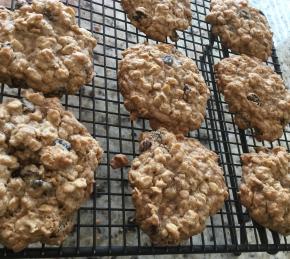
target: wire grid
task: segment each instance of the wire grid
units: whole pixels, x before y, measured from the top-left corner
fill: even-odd
[[[289,240],[260,226],[251,220],[245,210],[238,201],[237,192],[241,177],[240,155],[257,145],[273,146],[278,144],[284,146],[289,150],[290,129],[287,127],[283,136],[280,140],[274,143],[256,143],[251,130],[241,131],[233,124],[233,115],[229,113],[223,98],[218,92],[214,80],[213,65],[223,58],[232,54],[222,47],[219,40],[212,38],[209,25],[205,23],[205,16],[209,8],[210,0],[193,0],[191,5],[193,14],[192,27],[184,32],[179,32],[180,40],[175,44],[178,49],[196,62],[210,89],[211,95],[208,104],[206,118],[200,129],[190,133],[188,137],[195,137],[206,146],[220,155],[220,164],[224,172],[230,196],[223,208],[214,216],[209,218],[204,232],[191,238],[181,246],[169,247],[156,247],[152,246],[147,236],[141,232],[134,222],[134,208],[131,201],[131,190],[128,185],[127,176],[128,168],[112,170],[109,165],[109,161],[115,154],[122,153],[127,155],[131,160],[138,155],[138,136],[143,131],[150,130],[148,121],[141,119],[136,122],[131,122],[128,114],[123,105],[123,99],[117,89],[117,74],[118,62],[121,58],[121,52],[126,48],[146,40],[155,43],[131,25],[121,7],[120,0],[66,0],[65,3],[75,8],[79,25],[94,33],[98,39],[98,45],[94,52],[94,66],[96,74],[91,84],[84,86],[76,96],[66,96],[62,98],[62,102],[67,109],[73,112],[78,119],[85,125],[93,136],[97,138],[105,151],[103,161],[95,174],[96,184],[90,200],[82,206],[76,215],[74,231],[60,247],[46,245],[38,243],[31,245],[22,252],[15,254],[5,248],[0,247],[0,257],[38,257],[77,256],[158,254],[233,252],[237,255],[242,252],[265,251],[272,253],[284,250],[290,250]],[[8,97],[19,97],[21,91],[2,85],[1,90],[1,101]],[[277,57],[274,49],[272,59],[267,63],[274,67],[277,73],[281,74]],[[15,0],[11,0],[8,7],[13,8]]]

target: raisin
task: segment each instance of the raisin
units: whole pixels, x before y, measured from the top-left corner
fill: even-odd
[[[21,177],[21,171],[22,170],[18,169],[17,170],[12,172],[11,175],[12,178],[16,178]]]
[[[43,180],[35,179],[33,180],[31,180],[31,187],[35,188],[42,187],[43,186],[45,182]]]
[[[173,31],[171,37],[170,35],[170,39],[174,42],[177,42],[179,38],[179,37],[176,31]]]
[[[60,138],[56,139],[54,143],[56,144],[54,145],[60,145],[64,148],[69,151],[70,149],[71,151],[71,144],[67,141],[63,139],[58,139]]]
[[[31,112],[31,113],[35,112],[35,106],[29,101],[25,98],[22,98],[21,100],[23,107],[23,111],[26,112]]]
[[[188,97],[188,93],[189,94],[191,90],[189,86],[186,84],[185,83],[183,90],[184,92],[183,99],[187,101]]]
[[[142,19],[147,17],[147,16],[144,12],[140,10],[136,10],[132,17],[134,20],[138,22],[142,20]]]
[[[140,148],[139,146],[140,152],[143,152],[147,150],[152,146],[152,142],[150,140],[146,139],[140,143]]]
[[[48,10],[47,9],[44,13],[45,17],[49,20],[51,21],[55,21],[55,16]]]
[[[255,94],[254,93],[250,93],[247,95],[247,99],[252,102],[253,102],[259,106],[261,106],[259,97]]]
[[[171,66],[173,63],[173,57],[171,55],[167,55],[163,57],[163,62],[166,64]]]
[[[243,9],[239,11],[239,16],[245,19],[251,19],[251,16],[249,12]]]
[[[259,9],[259,13],[264,16],[266,15],[260,10]]]

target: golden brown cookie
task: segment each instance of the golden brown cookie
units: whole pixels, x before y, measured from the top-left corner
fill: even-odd
[[[191,24],[192,15],[191,11],[190,0],[149,0],[145,1],[139,0],[121,0],[121,3],[124,10],[127,13],[131,23],[143,32],[149,37],[156,40],[165,42],[168,36],[173,41],[178,41],[178,36],[176,30],[186,30]]]
[[[242,155],[243,170],[242,181],[240,188],[240,199],[242,204],[247,208],[250,215],[253,219],[263,226],[271,229],[285,235],[290,235],[290,153],[283,147],[276,146],[272,150],[265,148],[258,148],[256,153],[250,153]]]
[[[230,112],[235,113],[235,121],[240,129],[254,128],[255,132],[255,136],[259,141],[264,140],[273,141],[281,137],[284,128],[290,121],[290,93],[286,88],[281,77],[277,74],[269,67],[265,65],[258,59],[244,55],[240,56],[234,56],[220,61],[215,67],[217,85],[220,91],[224,94],[225,100],[228,104]]]
[[[86,30],[79,27],[76,22],[74,9],[66,6],[57,0],[33,0],[31,6],[24,1],[16,3],[17,10],[13,11],[0,7],[0,81],[7,84],[12,87],[30,87],[47,95],[53,96],[60,95],[64,93],[72,94],[78,91],[81,86],[91,81],[93,74],[93,50],[96,45],[96,40],[91,33]]]
[[[199,128],[204,119],[209,92],[208,88],[199,72],[194,62],[183,54],[175,49],[174,45],[164,44],[151,45],[145,44],[138,44],[124,51],[122,60],[119,64],[118,81],[119,88],[124,98],[124,104],[126,108],[131,114],[131,118],[143,117],[149,119],[152,128],[157,129],[162,126],[176,133],[186,133],[191,130]]]
[[[133,189],[132,196],[133,202],[136,209],[136,220],[143,231],[149,235],[153,243],[159,245],[168,245],[177,244],[204,230],[206,221],[209,216],[214,214],[221,209],[228,194],[222,171],[218,164],[218,156],[213,152],[204,147],[198,140],[186,138],[182,135],[175,135],[163,129],[157,131],[142,133],[140,140],[140,148],[141,154],[133,160],[131,168],[129,172],[129,181]]]
[[[228,48],[238,53],[256,57],[265,61],[271,54],[273,45],[272,40],[273,34],[271,31],[266,18],[260,11],[248,5],[247,0],[212,0],[210,8],[210,14],[207,15],[206,20],[209,23],[213,25],[212,30],[213,33],[221,38],[222,43]]]
[[[0,243],[17,252],[25,248],[29,243],[40,242],[51,244],[60,244],[71,230],[73,226],[72,215],[91,194],[94,182],[94,172],[100,161],[103,152],[98,143],[88,132],[86,128],[76,120],[72,113],[65,111],[57,98],[45,98],[39,93],[27,92],[22,100],[14,99],[6,100],[0,107],[0,234]]]

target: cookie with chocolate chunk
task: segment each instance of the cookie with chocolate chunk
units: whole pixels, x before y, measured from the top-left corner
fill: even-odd
[[[204,147],[198,140],[186,138],[182,135],[175,135],[164,129],[156,131],[143,133],[140,138],[140,148],[141,154],[133,160],[128,176],[133,190],[132,195],[133,202],[136,209],[136,222],[144,232],[148,234],[154,244],[159,245],[176,245],[187,239],[193,235],[200,233],[204,230],[207,218],[221,209],[228,194],[222,171],[218,164],[218,156],[213,152]]]
[[[156,40],[164,42],[169,36],[172,41],[178,41],[178,35],[176,30],[186,30],[191,24],[192,14],[189,0],[157,0],[151,1],[129,0],[121,0],[121,3],[124,10],[127,13],[131,23],[143,32],[149,37]]]
[[[131,118],[143,117],[149,119],[152,128],[157,129],[162,126],[176,133],[186,133],[191,130],[198,129],[203,121],[205,116],[207,101],[209,97],[209,90],[195,63],[189,58],[177,50],[173,45],[165,44],[150,45],[146,44],[139,44],[127,49],[123,53],[123,59],[119,62],[118,81],[119,88],[124,98],[124,104],[126,108],[131,114]]]
[[[255,154],[254,152],[242,155],[242,181],[239,194],[241,202],[248,210],[251,217],[261,225],[284,235],[290,235],[290,154],[285,147],[278,146],[271,149],[261,147],[257,148]]]
[[[281,137],[285,126],[290,122],[290,93],[286,88],[280,76],[274,72],[272,68],[263,64],[259,59],[244,55],[240,56],[234,56],[224,59],[215,65],[216,78],[218,89],[222,92],[229,107],[229,111],[235,114],[235,122],[240,129],[254,128],[255,132],[255,137],[260,141],[262,140],[273,141]]]
[[[91,81],[93,74],[93,50],[96,45],[96,40],[90,32],[78,26],[75,19],[75,12],[73,8],[66,6],[57,0],[34,0],[30,5],[23,0],[16,2],[16,11],[10,11],[4,8],[0,8],[0,82],[5,83],[12,87],[29,87],[41,92],[48,96],[59,96],[65,93],[72,94],[77,92],[81,86]]]
[[[256,57],[265,61],[271,55],[273,44],[273,36],[266,18],[260,11],[248,5],[248,1],[244,0],[212,0],[210,8],[210,12],[206,17],[206,21],[212,25],[212,33],[219,36],[223,44],[228,48],[238,53]]]
[[[74,223],[72,219],[75,212],[91,194],[94,182],[94,171],[98,166],[103,152],[97,141],[90,135],[85,127],[76,120],[72,113],[65,111],[57,98],[46,98],[38,93],[27,92],[22,99],[7,99],[0,106],[0,232],[0,243],[17,252],[25,248],[29,244],[38,241],[49,244],[60,244],[72,229]]]

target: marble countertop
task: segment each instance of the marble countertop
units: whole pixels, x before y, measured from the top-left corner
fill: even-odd
[[[267,17],[272,30],[274,34],[274,41],[278,56],[281,67],[281,70],[283,74],[283,78],[287,87],[290,89],[290,28],[290,0],[250,0],[251,4],[255,7],[263,11]]]

